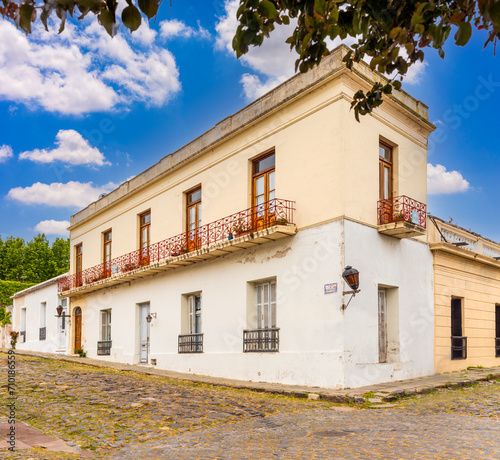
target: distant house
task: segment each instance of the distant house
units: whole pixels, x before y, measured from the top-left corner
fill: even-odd
[[[427,107],[403,91],[395,91],[381,107],[358,123],[349,109],[354,93],[383,78],[362,61],[350,72],[342,61],[349,49],[342,45],[309,73],[297,75],[194,140],[71,217],[71,275],[59,279],[59,292],[70,299],[69,351],[82,345],[92,358],[156,366],[177,371],[248,380],[345,388],[426,375],[434,373],[434,332],[432,258],[426,238],[426,193],[427,140],[434,127],[427,119]],[[341,276],[348,265],[359,271],[359,291],[353,299]]]
[[[482,366],[487,367],[500,365],[500,244],[435,217],[430,217],[428,237],[433,257],[435,312],[435,372],[440,373],[460,370],[472,366]]]
[[[12,330],[19,332],[18,342],[16,348],[20,350],[27,350],[54,353],[68,353],[68,333],[69,327],[68,318],[62,315],[68,315],[68,299],[58,297],[58,282],[68,275],[64,274],[18,292],[11,297],[13,301],[12,326]],[[56,308],[61,305],[64,313],[59,317]]]

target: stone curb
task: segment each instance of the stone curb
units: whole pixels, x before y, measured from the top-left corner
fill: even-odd
[[[38,352],[31,352],[27,350],[16,350],[16,355],[35,357],[85,365],[90,367],[112,369],[119,371],[135,372],[139,374],[164,377],[170,379],[195,383],[201,383],[215,387],[219,387],[244,390],[292,397],[311,400],[318,400],[341,404],[352,403],[361,405],[367,402],[365,395],[374,391],[361,391],[355,388],[351,394],[346,392],[338,393],[323,390],[319,388],[311,388],[311,391],[300,391],[288,389],[286,384],[280,389],[278,384],[272,384],[273,388],[266,387],[266,383],[250,385],[242,383],[217,382],[214,377],[186,376],[171,376],[154,370],[144,369],[138,369],[134,367],[126,368],[114,367],[105,361],[98,363],[86,361],[86,358],[73,358],[65,356],[49,355]],[[439,389],[454,389],[476,384],[480,381],[486,381],[494,379],[500,379],[500,373],[489,374],[470,379],[453,382],[440,383],[433,385],[417,385],[413,388],[405,389],[398,389],[391,391],[386,391],[382,388],[374,393],[385,402],[393,402],[401,398],[430,393]],[[7,349],[0,349],[0,353],[7,354]],[[123,363],[115,363],[121,366]],[[447,376],[452,374],[442,374]],[[428,376],[431,378],[436,376]]]

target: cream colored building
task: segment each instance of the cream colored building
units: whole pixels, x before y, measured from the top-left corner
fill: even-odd
[[[500,245],[479,235],[437,218],[429,218],[428,237],[433,256],[435,300],[435,372],[440,373],[465,369],[470,366],[482,366],[487,367],[500,365]]]
[[[148,365],[184,372],[251,380],[345,388],[424,375],[433,373],[434,329],[431,258],[426,239],[426,185],[427,139],[434,126],[427,120],[427,107],[403,91],[388,97],[380,108],[357,123],[350,109],[353,94],[360,88],[369,89],[374,79],[382,78],[362,62],[351,73],[341,61],[349,49],[344,46],[337,48],[318,68],[294,77],[132,179],[71,217],[71,276],[60,282],[60,292],[71,299],[70,347],[82,345],[91,357]],[[341,275],[348,264],[360,271],[360,291],[345,310],[340,307],[350,299]]]

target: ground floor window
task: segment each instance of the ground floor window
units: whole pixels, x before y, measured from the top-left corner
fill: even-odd
[[[186,295],[184,300],[187,300],[187,305],[184,306],[187,314],[185,316],[187,320],[185,325],[181,329],[183,333],[178,337],[178,353],[199,353],[203,352],[202,314],[202,300],[201,293]]]
[[[467,359],[467,337],[464,336],[463,331],[463,298],[452,298],[451,301],[451,359]]]
[[[500,305],[495,305],[495,329],[496,327],[495,350],[496,354],[495,355],[496,357],[500,357]]]
[[[98,342],[97,353],[99,355],[110,355],[111,347],[112,343],[111,338],[111,309],[100,310],[100,341]]]
[[[277,326],[276,279],[263,282],[253,283],[255,301],[249,317],[250,328],[243,331],[243,348],[244,352],[277,352],[279,349],[279,329]]]

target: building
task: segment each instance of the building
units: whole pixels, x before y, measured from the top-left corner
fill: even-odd
[[[68,331],[70,325],[68,321],[68,299],[58,297],[58,282],[66,278],[68,274],[64,274],[18,292],[11,297],[13,301],[12,318],[12,330],[19,332],[16,348],[20,350],[27,350],[54,353],[68,353]],[[60,317],[56,309],[60,306],[64,308]]]
[[[500,245],[479,235],[436,217],[430,217],[428,237],[433,257],[435,312],[435,372],[440,373],[460,370],[472,366],[492,367],[500,365]]]
[[[59,281],[60,293],[70,299],[70,349],[83,346],[89,357],[149,365],[182,372],[249,380],[343,388],[433,374],[434,334],[432,259],[426,238],[426,184],[427,140],[434,127],[427,119],[427,107],[403,91],[387,96],[385,104],[358,123],[349,108],[355,91],[368,88],[381,77],[362,62],[349,71],[341,61],[349,49],[343,45],[307,74],[297,75],[172,154],[71,217],[71,275]],[[350,301],[341,275],[348,264],[360,272],[360,292]]]

